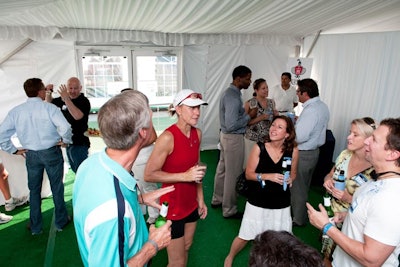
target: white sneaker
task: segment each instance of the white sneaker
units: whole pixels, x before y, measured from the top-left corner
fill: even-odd
[[[8,222],[12,220],[13,218],[13,216],[7,215],[3,213],[0,213],[0,224],[3,224]]]
[[[12,197],[13,201],[12,203],[5,203],[5,210],[7,211],[11,211],[15,209],[15,207],[20,206],[26,203],[27,201],[28,196],[23,196],[25,197],[17,198]]]

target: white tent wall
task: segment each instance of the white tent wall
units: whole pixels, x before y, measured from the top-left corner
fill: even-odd
[[[26,95],[23,89],[23,84],[27,78],[37,77],[42,79],[45,84],[52,83],[58,85],[65,82],[68,77],[76,75],[75,54],[73,42],[68,41],[55,40],[51,41],[44,41],[32,42],[5,62],[0,67],[0,82],[2,86],[0,90],[2,95],[0,99],[0,122],[2,122],[10,109],[23,102],[27,99]],[[21,41],[0,41],[0,54],[1,58],[21,44]]]
[[[400,46],[400,32],[388,32],[384,33],[371,33],[324,35],[320,36],[310,56],[314,61],[311,75],[318,83],[322,100],[329,106],[331,116],[329,126],[336,139],[334,160],[342,150],[346,148],[347,142],[346,138],[349,132],[350,124],[353,119],[369,116],[373,118],[378,122],[385,118],[400,116],[400,54],[397,50]],[[314,37],[309,37],[304,40],[304,51],[308,51]]]
[[[232,81],[232,72],[235,67],[239,65],[247,65],[252,71],[252,80],[259,78],[265,78],[269,86],[273,86],[280,82],[281,73],[285,71],[287,61],[289,57],[294,55],[294,47],[290,45],[270,46],[257,45],[241,46],[214,45],[212,46],[186,46],[184,49],[184,57],[183,68],[184,72],[183,83],[183,88],[190,88],[203,94],[203,97],[210,105],[202,107],[202,111],[201,118],[198,125],[203,131],[202,149],[215,149],[218,143],[220,126],[219,121],[219,100],[222,93],[229,85]],[[244,101],[252,97],[253,91],[252,84],[247,90],[242,90]]]

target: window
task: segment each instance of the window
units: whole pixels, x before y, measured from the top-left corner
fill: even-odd
[[[164,48],[155,50],[154,48],[110,47],[99,47],[93,48],[81,46],[77,48],[77,54],[79,59],[80,78],[82,82],[83,91],[90,101],[92,108],[92,113],[96,113],[101,106],[110,98],[119,93],[122,89],[130,87],[142,91],[149,99],[150,105],[153,111],[153,123],[158,133],[162,132],[165,128],[176,121],[168,116],[167,109],[177,91],[181,84],[181,58],[180,49],[176,48]],[[97,123],[94,117],[90,123],[91,127],[97,128]]]
[[[129,87],[129,82],[127,58],[123,56],[83,56],[82,60],[83,82],[87,98],[109,98],[119,93],[121,89]]]
[[[161,52],[145,51],[134,51],[133,54],[135,65],[134,69],[137,70],[134,72],[135,88],[146,94],[149,99],[150,105],[155,106],[163,106],[171,104],[174,96],[178,90],[178,84],[180,84],[180,75],[178,75],[178,56],[170,51]]]

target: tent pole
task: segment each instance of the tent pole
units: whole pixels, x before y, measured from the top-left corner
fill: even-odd
[[[28,38],[29,39],[27,39],[15,49],[9,53],[1,59],[0,60],[0,65],[1,65],[5,62],[10,58],[20,51],[32,42],[33,42],[33,40]]]
[[[309,50],[306,56],[306,58],[308,58],[314,47],[321,33],[321,30],[319,30],[316,35],[314,39],[312,44],[311,45]]]

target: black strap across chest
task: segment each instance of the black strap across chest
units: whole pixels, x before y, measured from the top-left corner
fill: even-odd
[[[390,173],[395,174],[400,176],[400,173],[398,172],[392,171],[388,171],[380,173],[375,173],[377,172],[373,171],[371,173],[371,178],[375,180],[377,180],[380,176]]]
[[[125,205],[124,198],[121,191],[118,179],[114,176],[114,184],[116,195],[118,211],[118,229],[119,249],[119,253],[120,265],[121,267],[125,266],[124,259],[124,223]]]

